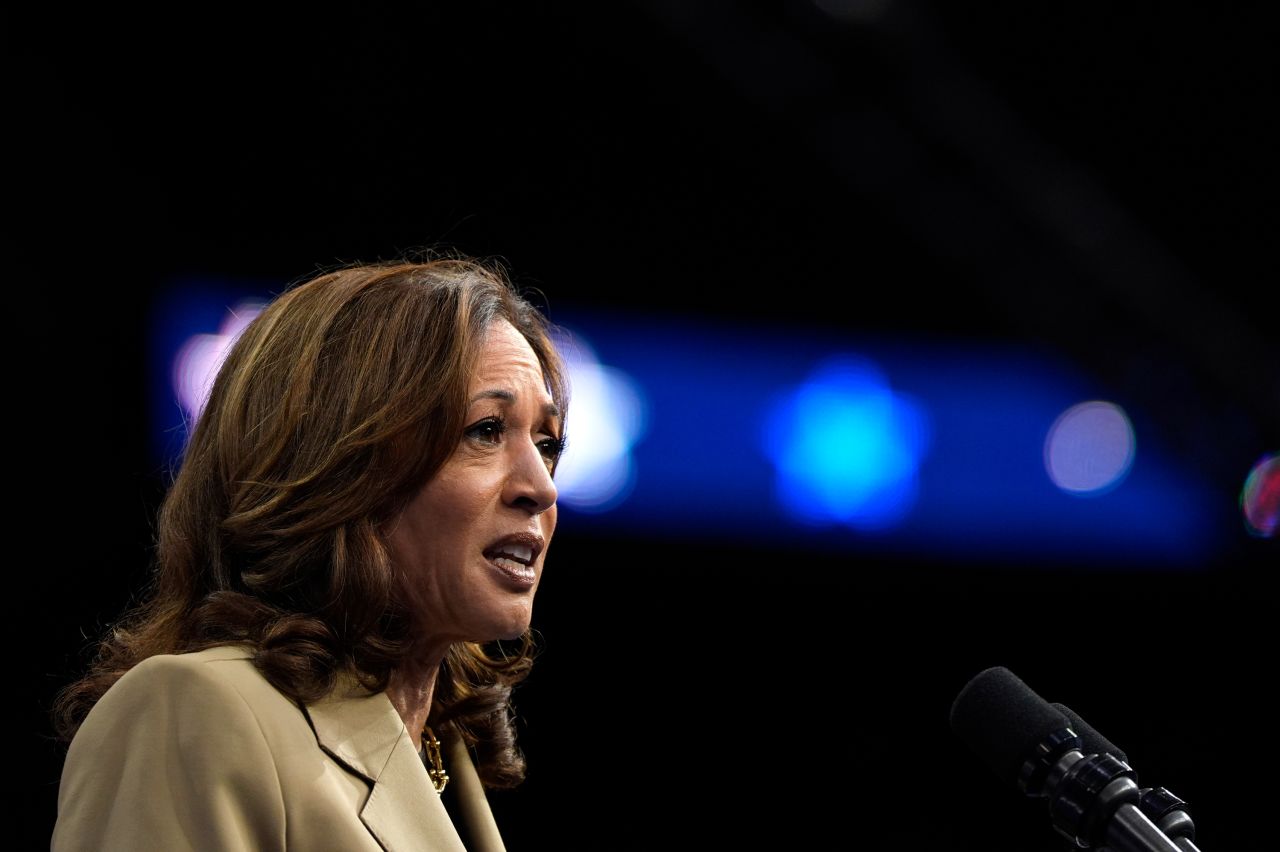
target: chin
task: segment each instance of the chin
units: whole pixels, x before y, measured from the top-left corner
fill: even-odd
[[[528,629],[530,625],[530,619],[525,619],[516,624],[512,624],[501,630],[495,638],[501,640],[512,640],[520,638]]]
[[[475,624],[475,628],[472,632],[478,642],[494,642],[519,638],[529,629],[532,614],[529,607],[523,605],[492,612],[489,618]]]
[[[525,607],[519,612],[510,613],[499,622],[494,625],[491,631],[493,640],[512,640],[520,638],[528,629],[531,623],[531,612]]]

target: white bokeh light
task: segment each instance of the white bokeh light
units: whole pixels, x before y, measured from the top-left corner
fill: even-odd
[[[646,415],[644,400],[635,382],[624,372],[600,363],[593,350],[579,335],[562,328],[557,331],[556,342],[566,362],[571,391],[567,450],[556,472],[559,501],[579,510],[599,512],[612,508],[626,498],[634,483],[635,472],[630,449],[644,432]]]
[[[1121,482],[1132,464],[1136,447],[1132,426],[1123,409],[1110,402],[1092,400],[1072,406],[1058,417],[1048,431],[1044,447],[1044,461],[1047,473],[1056,486],[1069,493],[1081,495],[1095,495],[1111,490]]]
[[[187,339],[174,357],[172,373],[173,389],[190,425],[194,425],[202,412],[217,373],[236,339],[266,305],[260,300],[246,300],[237,304],[224,320],[216,334],[196,334]]]

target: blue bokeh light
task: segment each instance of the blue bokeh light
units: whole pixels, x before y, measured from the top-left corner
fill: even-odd
[[[763,440],[764,451],[777,467],[779,500],[793,516],[807,523],[842,523],[861,530],[881,529],[895,524],[909,512],[916,498],[918,466],[927,444],[926,418],[918,404],[894,392],[880,369],[870,361],[853,355],[839,355],[820,365],[799,388],[782,396],[766,419]]]

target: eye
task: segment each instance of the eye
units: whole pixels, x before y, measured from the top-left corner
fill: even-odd
[[[547,465],[548,469],[554,473],[556,466],[566,447],[566,439],[562,437],[548,437],[538,442],[537,446]]]
[[[467,438],[489,444],[497,444],[501,442],[502,437],[506,430],[506,424],[502,417],[490,416],[478,421],[467,428],[464,434]]]

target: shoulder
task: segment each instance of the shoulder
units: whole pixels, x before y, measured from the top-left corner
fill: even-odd
[[[296,717],[301,713],[294,702],[274,688],[253,665],[250,648],[238,645],[216,647],[192,653],[157,655],[142,661],[125,674],[104,694],[85,721],[85,728],[94,725],[95,721],[117,717],[127,720],[146,716],[153,723],[164,720],[197,719],[201,717],[235,715],[237,710],[252,716],[275,713]]]
[[[252,650],[246,645],[225,645],[187,653],[155,655],[140,662],[127,672],[107,694],[118,689],[125,691],[148,685],[155,686],[171,682],[224,681],[251,681],[256,677],[262,679],[252,662]]]
[[[253,651],[247,645],[225,645],[187,653],[155,655],[140,662],[124,675],[105,695],[117,691],[126,692],[152,687],[162,688],[171,684],[195,686],[202,685],[253,689],[258,683],[270,685],[252,663]]]
[[[284,807],[279,764],[280,754],[315,743],[297,705],[270,685],[254,667],[247,649],[226,647],[185,654],[153,656],[134,667],[109,688],[87,716],[69,747],[60,781],[55,849],[189,848],[189,837],[211,837],[208,848],[271,848],[283,832]],[[247,836],[264,841],[246,845],[239,842]]]
[[[134,666],[106,691],[87,716],[71,743],[68,758],[87,750],[99,755],[129,748],[131,741],[146,747],[146,754],[160,754],[165,743],[182,750],[188,759],[199,753],[217,752],[223,745],[236,741],[243,756],[246,746],[256,742],[261,750],[269,751],[275,740],[311,733],[297,704],[273,687],[254,666],[248,646],[221,646],[196,652],[153,656]]]

